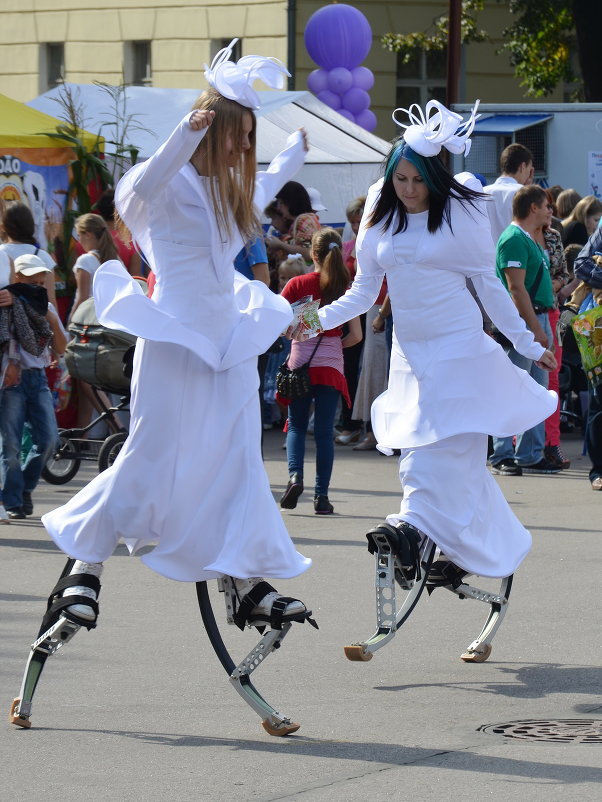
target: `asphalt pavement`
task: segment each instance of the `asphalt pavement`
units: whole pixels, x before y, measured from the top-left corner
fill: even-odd
[[[369,637],[375,628],[373,561],[366,548],[365,531],[399,506],[396,459],[338,446],[330,495],[335,515],[314,516],[311,492],[305,491],[296,510],[283,513],[299,551],[313,559],[312,569],[296,579],[277,583],[280,590],[310,603],[321,629],[295,624],[283,644],[253,675],[254,684],[277,709],[302,725],[296,735],[272,738],[262,730],[258,716],[234,692],[202,628],[193,585],[168,581],[152,572],[120,546],[104,570],[99,628],[81,632],[47,663],[34,700],[31,730],[0,724],[2,798],[14,802],[151,802],[207,800],[346,802],[375,799],[479,802],[484,799],[563,802],[599,800],[602,786],[602,627],[600,623],[602,556],[602,493],[591,491],[580,437],[570,435],[562,445],[573,461],[570,469],[554,476],[495,477],[514,510],[533,535],[533,549],[516,575],[508,612],[487,663],[467,665],[458,658],[482,627],[487,613],[485,605],[438,590],[422,600],[394,639],[367,663],[348,662],[342,645]],[[90,463],[66,486],[40,485],[34,495],[34,517],[0,528],[0,572],[1,702],[6,712],[18,692],[29,647],[39,626],[46,598],[65,561],[40,524],[39,515],[65,501],[97,472]],[[265,433],[265,463],[277,499],[287,480],[282,433]],[[258,638],[225,625],[221,628],[235,658],[242,658]],[[313,481],[313,446],[307,446],[306,483]],[[214,594],[217,620],[225,621],[222,598]]]

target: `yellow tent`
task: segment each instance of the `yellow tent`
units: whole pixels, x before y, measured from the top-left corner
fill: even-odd
[[[23,159],[31,164],[64,164],[74,158],[68,142],[45,135],[56,131],[56,127],[61,121],[0,94],[0,154],[13,156]],[[81,130],[80,135],[88,150],[104,148],[104,140],[101,136],[98,143],[97,136]],[[38,151],[36,160],[32,161],[33,151]],[[28,150],[21,155],[20,150]]]
[[[36,238],[41,247],[51,249],[54,238],[62,232],[62,218],[68,193],[70,176],[69,163],[74,160],[75,155],[67,140],[56,139],[47,135],[56,131],[59,120],[0,94],[0,201],[20,201],[28,204],[34,215]],[[104,150],[104,139],[85,131],[80,131],[79,137],[88,150]]]

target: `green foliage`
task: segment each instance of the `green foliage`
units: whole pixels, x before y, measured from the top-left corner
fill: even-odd
[[[73,261],[71,251],[72,233],[75,220],[79,215],[92,211],[92,206],[88,192],[90,184],[95,184],[101,192],[112,184],[112,176],[101,156],[101,134],[98,133],[90,150],[84,141],[84,128],[83,107],[73,90],[68,85],[62,85],[58,98],[53,99],[62,107],[59,119],[63,120],[56,127],[55,132],[47,134],[47,136],[68,144],[74,153],[74,158],[69,162],[70,172],[70,180],[63,218],[63,242],[65,263],[63,267],[70,269]]]
[[[525,86],[527,96],[542,97],[550,94],[561,81],[572,82],[576,80],[570,61],[571,47],[574,42],[574,18],[571,0],[509,0],[509,11],[518,18],[504,30],[503,35],[506,41],[501,50],[508,52],[517,77],[521,79],[521,86]]]
[[[392,33],[385,34],[381,39],[381,43],[385,49],[399,54],[403,63],[408,64],[416,52],[423,51],[429,52],[446,50],[448,41],[448,15],[443,15],[433,20],[430,31],[407,33],[408,34]],[[477,16],[483,9],[486,0],[463,0],[461,7],[461,43],[490,41],[489,35],[477,26]]]
[[[528,96],[542,97],[551,94],[561,81],[575,82],[576,78],[571,66],[571,50],[574,43],[574,25],[573,0],[496,0],[507,5],[509,12],[516,20],[503,31],[504,43],[498,53],[507,52],[515,72]],[[380,40],[384,48],[401,55],[403,63],[409,63],[417,51],[444,50],[447,46],[448,14],[435,18],[430,31],[401,34],[388,33]],[[461,43],[492,41],[488,33],[478,27],[477,18],[484,7],[484,0],[463,0],[461,10]]]

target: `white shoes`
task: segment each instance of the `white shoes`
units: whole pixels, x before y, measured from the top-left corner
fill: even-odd
[[[8,524],[10,523],[8,515],[5,508],[4,508],[3,504],[0,504],[0,525],[4,524]]]
[[[103,563],[87,563],[76,560],[69,575],[86,573],[95,576],[99,578],[103,569]],[[96,614],[92,607],[84,604],[74,604],[67,608],[71,613],[82,619],[95,622]],[[74,586],[66,589],[63,593],[64,598],[72,595],[83,596],[95,600],[97,599],[97,593],[91,588],[84,586]]]
[[[259,616],[270,618],[273,602],[282,595],[276,591],[271,591],[265,595],[257,605],[252,610],[249,615],[250,619]],[[254,577],[247,579],[243,579],[233,578],[234,585],[240,600],[244,598],[254,586],[260,582],[265,581],[260,577]],[[305,605],[299,600],[290,601],[283,612],[285,617],[304,613],[306,609]]]

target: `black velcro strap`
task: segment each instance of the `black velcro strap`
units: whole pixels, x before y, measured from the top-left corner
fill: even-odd
[[[83,586],[94,590],[98,597],[101,587],[100,579],[92,574],[84,573],[78,574],[70,574],[59,579],[57,583],[50,594],[48,602],[49,606],[52,604],[54,598],[65,590],[72,587],[79,586]]]
[[[397,530],[389,524],[385,522],[372,528],[366,535],[368,542],[368,549],[371,555],[379,551],[374,539],[373,535],[384,535],[389,543],[392,537],[396,542],[397,538]]]
[[[233,616],[233,620],[238,627],[243,630],[252,610],[257,606],[268,593],[275,592],[275,588],[265,581],[256,584],[240,601],[238,609]]]

